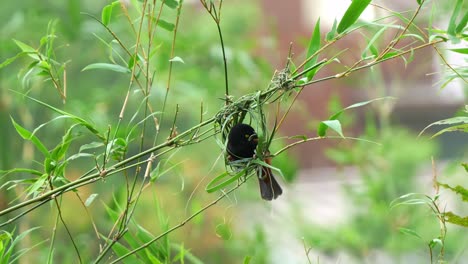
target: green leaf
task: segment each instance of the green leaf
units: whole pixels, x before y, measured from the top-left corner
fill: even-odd
[[[81,70],[84,71],[94,69],[99,69],[108,70],[116,72],[125,73],[131,73],[131,71],[126,67],[119,65],[115,64],[103,63],[95,63],[88,65],[84,68]]]
[[[224,240],[228,240],[232,237],[232,233],[230,228],[228,224],[224,223],[223,223],[216,226],[216,232],[217,236]]]
[[[133,54],[135,55],[131,56],[128,62],[127,66],[129,70],[131,70],[135,64],[135,62],[138,62],[139,61],[139,57],[138,54]]]
[[[88,129],[91,132],[98,137],[103,140],[105,140],[105,137],[99,134],[99,132],[93,125],[82,118],[79,117],[71,114],[59,109],[52,106],[36,99],[28,96],[24,94],[18,92],[14,90],[11,90],[11,91],[21,95],[35,102],[52,110],[62,115],[65,115],[72,119],[76,122],[82,125]]]
[[[1,69],[7,66],[13,62],[20,57],[25,56],[23,55],[29,54],[25,52],[21,52],[19,53],[14,56],[7,59],[0,64],[0,69]]]
[[[408,38],[406,37],[411,37],[417,39],[422,42],[424,43],[425,41],[423,37],[419,35],[415,34],[405,34],[401,36],[401,39]]]
[[[326,40],[329,41],[333,40],[335,37],[337,33],[337,21],[335,18],[331,31],[326,34]]]
[[[166,30],[171,32],[174,31],[175,27],[175,24],[168,22],[162,19],[159,19],[157,25]]]
[[[362,52],[361,54],[361,58],[365,58],[366,56],[367,51],[372,49],[373,47],[375,50],[374,44],[378,39],[384,32],[387,28],[388,30],[388,25],[387,25],[382,28],[376,33],[374,35],[371,40],[370,40],[365,48]]]
[[[403,228],[399,228],[399,231],[404,234],[406,234],[422,239],[420,235],[415,231],[411,229]]]
[[[178,1],[172,0],[163,0],[164,4],[172,9],[173,9],[177,8],[179,4]]]
[[[362,13],[367,7],[370,4],[371,0],[355,0],[351,2],[351,4],[346,11],[339,24],[337,29],[337,33],[340,34],[342,33],[352,25],[355,23]]]
[[[468,227],[468,216],[466,217],[462,217],[455,214],[451,212],[446,212],[445,211],[444,216],[447,222],[451,222],[450,223],[465,227]]]
[[[79,152],[82,152],[89,149],[93,149],[102,147],[105,145],[101,142],[92,142],[81,146],[79,150]]]
[[[448,50],[459,53],[464,54],[468,54],[468,48],[455,48],[453,49],[448,49]]]
[[[119,1],[115,1],[110,4],[105,6],[102,11],[101,16],[102,23],[106,26],[110,23],[111,20],[112,12],[114,6],[119,5]]]
[[[464,32],[463,31],[466,26],[468,22],[468,10],[464,15],[460,22],[457,26],[455,30],[456,34],[460,34]]]
[[[453,187],[447,184],[441,183],[438,182],[438,185],[447,189],[449,189],[456,193],[456,194],[460,195],[462,199],[464,202],[468,202],[468,190],[463,187],[459,185],[458,185],[455,187]]]
[[[94,193],[92,194],[87,198],[85,202],[85,206],[88,207],[93,203],[95,199],[98,195],[97,193]]]
[[[316,22],[313,33],[310,40],[308,49],[307,54],[307,58],[309,58],[317,52],[320,48],[321,43],[320,22],[320,18]],[[317,54],[315,57],[311,59],[304,65],[304,69],[305,69],[309,68],[317,63],[318,58]],[[315,69],[308,72],[306,76],[308,80],[312,80],[317,70],[317,68],[315,68]]]
[[[367,105],[371,103],[379,100],[388,99],[394,99],[394,97],[381,97],[379,98],[378,98],[366,101],[356,103],[349,106],[343,109],[343,111],[346,110],[353,109],[351,108],[356,108]]]
[[[102,239],[106,241],[108,242],[106,243],[113,243],[112,249],[118,257],[122,256],[130,252],[130,250],[125,247],[125,246],[118,242],[114,242],[106,237],[102,235],[101,234]],[[127,263],[141,263],[135,254],[131,254],[124,260],[123,261],[124,264]]]
[[[245,256],[243,263],[244,264],[250,264],[252,257],[253,256],[247,255],[249,256]]]
[[[443,243],[441,239],[437,238],[432,239],[429,243],[429,247],[434,248],[434,246],[439,245],[442,247],[443,247]]]
[[[424,128],[419,134],[418,136],[421,136],[428,128],[433,126],[436,125],[447,125],[463,123],[464,124],[468,124],[468,117],[462,117],[464,116],[460,117],[455,117],[442,120],[432,123]],[[448,128],[441,131],[440,131],[435,135],[433,135],[434,138],[437,134],[438,135],[448,131],[443,131],[451,128]],[[458,128],[455,128],[455,130],[458,130]],[[463,127],[459,128],[462,129],[463,129]]]
[[[67,162],[75,160],[75,159],[88,157],[89,158],[94,158],[95,156],[95,155],[87,153],[78,153],[73,155],[72,155],[67,158],[66,160]]]
[[[51,158],[45,158],[44,163],[43,165],[46,173],[50,175],[52,171],[56,168],[57,165],[57,161]]]
[[[222,173],[209,182],[205,189],[207,193],[211,193],[221,189],[225,187],[235,181],[243,175],[244,175],[246,171],[245,169],[232,176],[227,172]],[[228,178],[227,181],[223,179]]]
[[[108,5],[106,5],[102,10],[101,19],[103,24],[107,26],[110,22],[112,12],[112,8],[113,8],[112,4]]]
[[[37,50],[30,46],[18,40],[13,39],[13,40],[18,47],[24,52],[28,54],[29,56],[35,60],[39,61],[40,60],[38,56],[37,55]]]
[[[177,56],[174,57],[168,61],[172,62],[178,62],[185,63],[183,59]]]
[[[154,182],[155,181],[159,178],[160,178],[161,174],[161,162],[158,162],[158,163],[155,169],[152,170],[150,174],[150,182]]]
[[[68,129],[66,133],[62,138],[62,139],[61,143],[57,145],[54,149],[51,154],[51,158],[56,159],[54,160],[59,160],[63,158],[68,150],[69,147],[74,138],[73,137],[72,132],[73,128],[78,124],[74,124]]]
[[[30,236],[29,232],[30,233],[35,230],[40,228],[38,227],[34,227],[32,228],[22,232],[17,236],[13,239],[13,233],[7,235],[10,237],[10,243],[11,243],[5,255],[3,255],[1,261],[5,261],[0,263],[17,263],[17,259],[21,256],[25,254],[33,248],[35,246],[28,248],[19,250],[12,256],[12,253],[17,250],[16,245],[22,241],[25,237]],[[13,258],[11,260],[10,257],[12,257]]]
[[[454,9],[450,18],[449,24],[447,29],[447,33],[452,36],[455,36],[456,34],[456,29],[457,25],[456,24],[456,20],[460,11],[462,7],[463,0],[457,0],[457,2],[455,5]]]
[[[7,170],[0,170],[0,175],[3,177],[9,175],[7,174],[16,173],[25,173],[32,174],[38,176],[42,175],[43,173],[37,170],[26,168],[13,168],[15,169]]]
[[[342,132],[342,128],[341,124],[339,120],[326,120],[321,122],[321,124],[325,125],[325,127],[329,127],[330,128],[336,132],[342,137],[344,138],[344,136]],[[319,131],[319,136],[323,137],[326,133],[326,129]]]
[[[442,134],[449,132],[461,132],[468,133],[468,124],[459,124],[461,125],[452,126],[444,129],[431,136],[431,138],[434,138]]]
[[[10,116],[12,122],[17,132],[23,139],[31,141],[36,147],[37,149],[43,153],[45,157],[50,157],[50,153],[49,152],[42,142],[34,135],[26,129],[21,126],[15,122],[15,120]]]
[[[34,180],[33,184],[32,184],[27,188],[27,192],[28,196],[31,195],[35,196],[34,194],[45,185],[48,177],[49,177],[48,174],[42,174],[39,178],[35,179]]]
[[[382,98],[378,98],[353,104],[339,111],[331,116],[328,120],[329,121],[335,120],[339,118],[342,113],[347,110],[355,108],[364,106],[373,102],[376,101],[384,99],[395,99],[392,97],[380,97]],[[318,135],[322,137],[325,136],[327,130],[329,126],[321,121],[317,130]],[[341,136],[343,135],[339,133]]]

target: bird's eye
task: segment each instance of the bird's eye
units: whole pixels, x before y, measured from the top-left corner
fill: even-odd
[[[251,136],[247,134],[244,135],[245,138],[249,138]]]

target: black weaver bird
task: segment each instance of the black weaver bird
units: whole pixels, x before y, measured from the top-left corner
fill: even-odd
[[[233,126],[228,135],[227,151],[229,155],[228,158],[231,161],[254,157],[256,148],[259,140],[255,130],[249,125],[241,123]],[[265,200],[271,201],[271,200],[275,199],[282,194],[282,189],[276,180],[270,168],[265,166],[261,166],[261,170],[258,170],[257,176],[258,175],[261,197]],[[264,163],[271,164],[271,158],[266,158]]]

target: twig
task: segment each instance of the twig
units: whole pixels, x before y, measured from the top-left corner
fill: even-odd
[[[417,16],[418,15],[420,10],[423,5],[425,0],[422,0],[420,4],[414,13],[411,19],[407,22],[405,27],[398,37],[394,38],[393,39],[384,50],[375,60],[375,61],[379,61],[389,52],[398,44],[401,39],[401,37],[405,34],[408,29],[412,24],[414,20]]]
[[[231,189],[226,192],[223,192],[223,194],[213,201],[198,211],[194,213],[183,221],[177,225],[173,227],[162,233],[156,237],[145,243],[139,247],[132,250],[113,261],[110,263],[112,264],[116,263],[137,252],[146,248],[158,240],[177,229],[181,228],[183,226],[191,220],[203,212],[216,204],[221,200],[232,192],[239,188],[244,182],[240,182],[240,183]]]

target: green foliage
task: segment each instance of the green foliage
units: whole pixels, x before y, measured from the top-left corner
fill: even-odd
[[[367,7],[370,4],[371,0],[353,0],[350,5],[341,19],[340,23],[338,24],[337,33],[339,34],[344,33],[346,29],[347,29],[354,24]]]
[[[18,249],[18,244],[22,242],[20,241],[26,238],[29,234],[40,227],[36,227],[25,231],[18,235],[14,237],[14,231],[10,233],[4,230],[0,230],[0,263],[2,264],[13,263],[19,260],[21,256],[26,254],[33,248],[24,248]]]
[[[362,186],[358,188],[352,184],[344,185],[347,201],[352,205],[357,205],[357,210],[353,212],[351,218],[341,225],[325,230],[303,226],[300,230],[303,234],[307,243],[330,254],[345,250],[350,253],[358,259],[362,259],[370,250],[381,249],[391,253],[397,256],[416,249],[418,246],[408,240],[401,240],[397,231],[425,236],[438,230],[436,226],[430,226],[422,220],[425,214],[423,210],[390,210],[389,205],[395,198],[417,189],[415,178],[416,173],[435,151],[435,146],[430,142],[421,139],[419,142],[415,142],[413,135],[400,128],[387,128],[377,133],[373,129],[369,129],[365,138],[381,143],[379,145],[358,141],[339,148],[331,149],[327,151],[328,156],[342,166],[355,166],[359,169],[358,173]],[[411,216],[411,221],[402,225],[401,221]],[[420,224],[416,231],[411,228],[416,223]]]
[[[387,18],[397,18],[408,26],[383,49],[379,45],[390,28],[403,29],[391,23],[356,22],[371,1],[353,0],[345,13],[322,41],[320,18],[316,23],[302,62],[295,65],[292,51],[283,69],[277,71],[268,85],[272,67],[252,56],[257,48],[251,29],[263,19],[255,8],[242,1],[242,12],[237,8],[238,4],[221,1],[200,1],[205,10],[194,9],[182,1],[170,0],[152,2],[136,0],[107,2],[70,0],[47,3],[47,8],[34,2],[22,2],[13,8],[7,5],[0,12],[9,22],[1,26],[1,48],[0,67],[2,84],[0,108],[7,107],[8,114],[0,116],[1,123],[8,124],[0,136],[5,145],[1,155],[2,167],[13,169],[0,170],[3,194],[10,205],[0,212],[3,227],[9,228],[20,219],[25,226],[47,226],[51,231],[37,234],[30,229],[13,238],[13,232],[1,231],[0,242],[1,261],[14,262],[32,247],[18,249],[18,242],[28,235],[34,241],[48,240],[48,247],[40,246],[36,262],[76,262],[76,256],[83,262],[108,260],[114,263],[203,263],[197,256],[205,256],[208,263],[243,259],[245,263],[269,263],[271,250],[264,227],[258,227],[245,239],[226,217],[226,212],[238,199],[230,199],[217,211],[205,212],[240,187],[262,166],[268,166],[288,182],[294,180],[298,165],[285,151],[296,145],[325,137],[329,128],[345,139],[343,127],[351,121],[342,114],[346,110],[363,106],[380,99],[357,103],[338,111],[327,120],[322,121],[317,130],[319,138],[299,137],[299,141],[289,144],[279,138],[278,129],[290,111],[279,117],[283,105],[289,110],[306,85],[343,77],[390,59],[402,57],[408,65],[415,56],[414,51],[450,40],[455,43],[465,41],[468,16],[463,13],[463,0],[457,0],[446,31],[429,27],[429,37],[415,24],[396,11]],[[338,227],[327,235],[323,230],[307,229],[305,237],[326,252],[336,252],[337,247],[344,247],[357,256],[364,256],[370,248],[384,248],[396,253],[416,248],[410,240],[399,243],[382,237],[395,237],[394,230],[424,240],[432,227],[413,227],[425,216],[418,211],[400,211],[388,217],[388,205],[391,200],[415,189],[414,175],[420,164],[436,151],[430,142],[414,141],[414,136],[400,129],[387,128],[379,134],[371,132],[364,136],[380,144],[372,144],[361,138],[344,149],[329,150],[329,154],[338,164],[359,166],[365,189],[346,188],[349,201],[361,206],[348,225]],[[254,123],[262,139],[255,158],[221,165],[225,149],[225,135],[232,123],[242,121]],[[350,67],[340,61],[349,55],[342,50],[326,57],[324,51],[341,38],[359,29],[376,30],[364,49],[357,52],[362,59]],[[458,124],[440,132],[466,131],[465,120],[458,118],[433,124]],[[439,212],[436,217],[444,216],[444,221],[466,226],[466,219],[451,212]],[[334,62],[346,69],[319,79],[317,73]],[[466,69],[449,67],[453,71],[445,83],[466,77]],[[429,239],[429,248],[445,247],[445,235]],[[465,198],[466,188],[441,184]],[[33,214],[46,204],[52,205],[46,213],[51,219]],[[179,238],[176,231],[189,224],[191,237],[184,233]],[[395,46],[402,38],[416,41],[407,46]],[[268,114],[276,103],[278,111],[272,119]],[[264,162],[264,157],[274,156],[273,165]],[[449,49],[458,54],[466,54],[465,49]],[[212,243],[201,248],[200,238]],[[416,219],[399,224],[410,215]],[[97,239],[89,239],[94,230]],[[213,192],[221,194],[213,200]],[[75,252],[70,253],[70,242]]]
[[[341,114],[347,110],[364,106],[375,101],[381,100],[384,99],[388,99],[391,97],[386,97],[388,98],[379,98],[367,101],[356,103],[340,110],[328,118],[328,120],[322,121],[320,123],[317,129],[317,133],[319,137],[324,137],[326,134],[327,129],[330,128],[340,135],[340,136],[344,138],[340,121],[338,119],[341,115]]]

